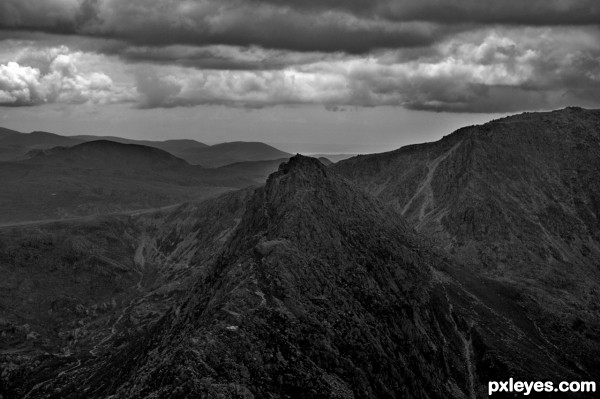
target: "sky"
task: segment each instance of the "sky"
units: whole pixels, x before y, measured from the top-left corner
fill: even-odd
[[[113,135],[142,139],[192,138],[209,143],[238,140],[267,142],[291,152],[357,153],[386,151],[407,144],[435,140],[464,125],[478,124],[507,114],[576,106],[598,109],[600,101],[600,2],[594,0],[119,0],[1,0],[0,5],[0,126],[22,131],[43,130],[69,135],[80,134]]]

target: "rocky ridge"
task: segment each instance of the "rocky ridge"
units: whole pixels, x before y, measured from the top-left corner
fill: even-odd
[[[314,159],[296,156],[271,175],[265,186],[254,191],[244,201],[239,220],[226,235],[218,234],[222,242],[210,258],[191,258],[190,267],[200,270],[188,279],[191,288],[162,318],[91,360],[80,363],[28,391],[28,398],[110,397],[114,398],[255,397],[372,398],[397,397],[466,398],[485,397],[487,380],[518,374],[524,379],[583,378],[587,375],[545,339],[519,304],[519,292],[497,281],[468,273],[464,267],[422,239],[393,208],[367,194]]]

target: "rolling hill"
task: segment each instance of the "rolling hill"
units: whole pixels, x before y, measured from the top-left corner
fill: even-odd
[[[137,140],[113,136],[96,136],[90,135],[62,136],[57,134],[44,132],[21,133],[8,129],[0,128],[0,161],[14,161],[21,160],[54,147],[71,147],[85,142],[98,141],[107,141],[125,144],[133,144],[160,149],[186,161],[190,164],[213,168],[235,163],[251,161],[270,161],[285,158],[289,158],[291,154],[286,153],[264,143],[256,142],[235,142],[223,143],[210,146],[192,139],[176,139],[163,141]]]
[[[0,135],[0,161],[9,161],[23,158],[30,150],[47,149],[58,146],[72,146],[80,143],[83,141],[62,136],[52,133],[37,131],[29,133],[22,133],[3,129]]]
[[[86,169],[111,169],[134,170],[140,173],[144,173],[155,170],[174,170],[190,168],[189,164],[165,151],[156,148],[135,144],[124,144],[106,140],[100,140],[87,142],[70,147],[57,147],[47,150],[38,152],[23,162],[27,164],[45,165],[49,167],[64,166]]]
[[[209,168],[215,168],[234,163],[253,161],[270,161],[285,158],[289,158],[291,154],[286,153],[264,143],[256,142],[232,142],[217,144],[210,146],[190,139],[159,141],[136,140],[114,137],[79,136],[73,136],[80,140],[91,141],[102,139],[129,144],[137,144],[161,149],[170,153],[184,160],[193,165],[198,165]]]
[[[28,159],[17,162],[0,162],[0,180],[3,184],[3,189],[0,193],[0,224],[6,224],[37,220],[69,218],[168,206],[191,200],[204,198],[230,190],[255,185],[257,174],[246,175],[242,170],[237,173],[208,169],[192,165],[160,149],[132,144],[123,144],[102,140],[79,144],[72,147],[59,147],[48,150],[38,151]]]
[[[141,140],[137,140],[111,136],[77,135],[79,136],[71,136],[75,139],[83,141],[89,141],[106,140],[126,144],[137,144],[162,149],[176,156],[183,151],[209,147],[205,144],[192,139],[177,139],[161,141]]]

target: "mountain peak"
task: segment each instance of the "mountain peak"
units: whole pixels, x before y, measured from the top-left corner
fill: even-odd
[[[292,157],[286,162],[281,164],[277,173],[283,174],[288,174],[299,171],[306,172],[315,172],[323,174],[325,173],[326,168],[318,159],[301,155],[302,154],[297,154]]]
[[[280,164],[279,169],[268,177],[266,185],[267,192],[280,192],[280,186],[286,186],[288,190],[294,190],[299,187],[315,187],[328,177],[327,168],[319,161],[315,158],[305,156],[297,154],[284,163]]]

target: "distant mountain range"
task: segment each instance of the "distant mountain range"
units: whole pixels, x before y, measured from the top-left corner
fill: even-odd
[[[42,132],[23,133],[1,128],[0,133],[0,161],[13,161],[27,158],[31,150],[44,150],[59,146],[68,147],[91,141],[106,140],[126,144],[136,144],[161,149],[185,160],[190,164],[214,168],[233,163],[249,161],[260,161],[288,158],[292,155],[279,150],[264,143],[256,142],[234,142],[217,144],[210,146],[190,139],[160,141],[134,140],[111,136],[92,136],[88,135],[70,136],[63,136],[52,133]]]
[[[253,182],[277,164],[265,183],[166,209],[0,228],[0,362],[0,394],[5,398],[233,398],[488,398],[488,381],[595,381],[600,374],[600,111],[569,108],[560,111],[518,115],[459,130],[437,142],[410,146],[382,154],[359,156],[326,167],[327,162],[298,155],[286,160],[245,162],[212,169],[194,166],[159,149],[101,141],[39,152],[25,161],[5,164],[23,181],[51,169],[49,176],[77,176],[71,188],[121,177],[130,194],[147,192],[157,184],[186,185],[210,179],[212,184],[241,175]],[[543,392],[542,397],[585,397],[589,394]],[[122,158],[129,157],[144,168],[132,169]],[[116,156],[101,159],[108,151]]]
[[[289,158],[291,154],[279,150],[264,143],[258,142],[238,142],[233,142],[217,144],[209,147],[199,148],[194,149],[190,148],[183,148],[173,153],[192,164],[201,165],[207,167],[218,167],[233,163],[252,161],[265,161],[285,158]]]
[[[258,169],[249,161],[242,167],[218,168],[214,169],[190,164],[161,149],[135,144],[124,144],[106,140],[86,142],[69,147],[56,147],[45,150],[31,150],[27,158],[17,162],[0,162],[0,179],[3,188],[0,194],[0,224],[38,220],[68,218],[161,207],[212,196],[223,192],[259,184],[284,160],[266,161]]]
[[[263,143],[245,142],[226,143],[210,146],[193,140],[139,141],[115,137],[77,136],[68,137],[46,132],[21,133],[7,129],[0,129],[0,178],[3,188],[0,192],[0,224],[78,217],[161,207],[204,198],[227,191],[262,183],[290,155]]]

